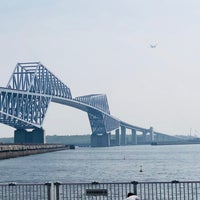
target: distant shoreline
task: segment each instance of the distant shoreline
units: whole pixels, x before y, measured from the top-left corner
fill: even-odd
[[[159,145],[185,145],[196,144],[200,144],[200,141],[169,141],[167,142],[153,142],[150,144],[154,146]]]

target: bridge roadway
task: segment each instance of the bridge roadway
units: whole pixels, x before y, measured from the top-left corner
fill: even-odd
[[[160,133],[154,132],[153,127],[148,129],[133,125],[123,121],[111,115],[106,95],[104,94],[95,94],[72,98],[71,92],[69,88],[54,75],[44,66],[38,62],[32,62],[28,63],[17,63],[14,71],[6,87],[0,87],[0,122],[16,129],[14,133],[15,143],[45,143],[45,136],[43,128],[43,122],[50,102],[58,103],[63,105],[70,106],[83,111],[87,112],[92,131],[91,138],[91,147],[101,147],[115,145],[138,144],[138,138],[139,142],[144,144],[156,141],[171,141],[177,140],[179,138]],[[126,134],[127,129],[132,130],[131,141],[128,141]],[[110,134],[115,131],[114,137]],[[138,132],[140,132],[140,137],[138,137]],[[32,132],[29,131],[31,128]]]
[[[70,99],[54,96],[44,94],[40,94],[34,93],[29,92],[28,95],[35,95],[40,97],[42,96],[51,98],[51,102],[52,102],[72,107],[88,113],[93,111],[97,112],[102,113],[114,119],[119,122],[119,126],[121,129],[121,135],[119,134],[120,130],[118,127],[115,131],[115,141],[112,145],[126,145],[127,143],[126,133],[126,129],[128,129],[132,130],[132,139],[131,144],[137,144],[137,133],[135,132],[141,132],[143,136],[143,143],[150,143],[154,141],[167,141],[172,139],[173,141],[177,139],[177,140],[181,139],[176,137],[161,133],[155,132],[153,132],[153,128],[148,129],[133,125],[123,121],[111,115],[99,109],[85,103],[78,101],[75,99]],[[0,87],[0,93],[5,93],[9,94],[14,93],[17,95],[21,94],[22,95],[27,95],[27,92],[23,91],[18,91],[13,89],[9,89],[4,87]],[[42,128],[42,127],[36,124],[33,125],[38,128]],[[147,140],[146,138],[147,134],[150,134],[150,138]],[[5,114],[3,110],[0,110],[0,114]],[[157,140],[156,140],[152,137],[157,137]],[[11,117],[15,118],[14,116]]]

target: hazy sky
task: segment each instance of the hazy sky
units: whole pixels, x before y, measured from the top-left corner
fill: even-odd
[[[200,25],[200,0],[74,0],[36,0],[32,1],[22,0],[1,0],[0,7],[0,67],[1,71],[0,78],[0,86],[6,86],[9,79],[17,62],[39,61],[70,87],[73,97],[95,93],[107,93],[111,114],[132,124],[146,128],[153,126],[156,131],[172,134],[189,134],[192,128],[192,134],[200,135]],[[57,135],[90,133],[90,126],[86,113],[72,108],[51,103],[45,119],[44,126],[47,135],[59,134]],[[13,136],[14,129],[0,123],[0,137]],[[157,48],[150,48],[149,44],[158,43]]]

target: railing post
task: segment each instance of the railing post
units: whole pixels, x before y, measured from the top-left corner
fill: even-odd
[[[56,182],[54,183],[55,187],[55,193],[56,197],[55,195],[55,200],[59,200],[60,198],[59,192],[59,188],[61,183],[60,182]]]
[[[47,196],[48,200],[53,200],[52,197],[52,193],[51,195],[52,189],[51,191],[52,188],[51,183],[47,182],[49,183],[45,183],[45,184],[47,187]]]
[[[138,183],[139,182],[135,181],[130,182],[134,185],[133,190],[134,190],[133,192],[136,196],[137,194],[137,187]]]

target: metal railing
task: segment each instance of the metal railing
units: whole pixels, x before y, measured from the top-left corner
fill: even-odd
[[[100,183],[96,182],[90,183],[61,183],[57,182],[53,183],[37,184],[20,184],[14,183],[4,184],[0,184],[0,199],[3,200],[125,200],[128,193],[131,192],[135,193],[139,196],[141,200],[200,200],[200,181],[184,181],[180,182],[175,180],[170,182],[140,182],[132,181],[134,182],[112,183]]]
[[[3,200],[51,200],[51,190],[52,188],[51,183],[41,184],[24,184],[11,183],[7,184],[0,184],[0,199]]]

